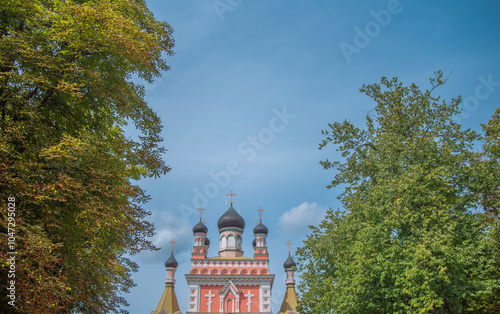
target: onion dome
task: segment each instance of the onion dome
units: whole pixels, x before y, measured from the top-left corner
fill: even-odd
[[[290,267],[295,267],[296,265],[296,264],[290,255],[289,255],[287,259],[283,265],[285,269],[292,268]]]
[[[219,218],[217,225],[219,229],[221,229],[227,227],[238,227],[242,229],[246,228],[245,227],[245,222],[242,216],[236,212],[236,211],[231,205],[227,211]]]
[[[260,224],[257,224],[253,231],[255,233],[253,234],[263,233],[267,235],[268,233],[268,228],[261,222],[258,223]]]
[[[175,258],[172,252],[170,256],[168,259],[165,263],[165,267],[168,268],[172,268],[170,267],[177,268],[178,264],[178,263]]]
[[[207,246],[211,245],[210,244],[210,240],[206,237],[205,236],[205,241],[204,245]]]
[[[255,238],[252,242],[252,246],[255,247],[256,247],[256,240]]]
[[[200,220],[193,228],[193,234],[201,232],[206,234],[208,231],[208,229],[204,223]]]

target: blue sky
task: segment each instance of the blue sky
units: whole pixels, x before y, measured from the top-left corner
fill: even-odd
[[[306,238],[308,224],[318,224],[327,208],[339,208],[337,197],[342,191],[326,189],[335,172],[322,170],[319,160],[340,158],[332,146],[320,151],[321,131],[330,122],[349,120],[362,127],[366,115],[374,106],[373,101],[358,92],[363,83],[379,82],[382,76],[398,76],[406,85],[414,82],[422,88],[429,88],[428,78],[437,70],[452,73],[447,83],[434,92],[447,100],[462,94],[464,99],[463,112],[457,119],[466,127],[478,129],[492,114],[500,99],[500,4],[497,0],[472,1],[333,1],[277,0],[273,1],[243,0],[151,0],[147,3],[158,19],[167,21],[175,30],[175,55],[167,60],[172,69],[154,83],[146,86],[148,102],[163,120],[165,145],[169,152],[164,156],[173,171],[159,179],[139,182],[153,198],[147,205],[158,230],[152,241],[163,249],[156,252],[145,252],[133,257],[142,268],[132,276],[137,284],[127,296],[130,313],[148,313],[155,309],[164,289],[165,270],[163,265],[169,254],[169,240],[176,238],[175,255],[179,263],[176,290],[181,309],[185,313],[187,287],[184,275],[189,269],[193,239],[191,229],[199,221],[195,209],[202,204],[212,244],[208,255],[216,257],[218,248],[217,220],[229,206],[227,194],[232,188],[236,194],[234,206],[246,220],[247,227],[243,236],[244,255],[252,256],[253,227],[258,218],[258,207],[264,208],[263,221],[269,229],[268,242],[271,272],[276,275],[273,291],[274,313],[278,310],[285,290],[283,264],[287,256],[286,240],[292,240],[292,251]]]

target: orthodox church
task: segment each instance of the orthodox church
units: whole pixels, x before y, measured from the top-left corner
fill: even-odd
[[[202,208],[200,207],[200,221],[193,228],[194,243],[189,274],[185,275],[189,288],[188,294],[188,305],[186,314],[223,313],[250,313],[271,314],[271,292],[275,275],[269,273],[269,258],[266,243],[268,229],[262,222],[262,209],[259,209],[260,221],[253,230],[254,236],[253,244],[254,252],[253,257],[243,257],[242,242],[242,236],[245,226],[245,219],[232,207],[232,196],[237,195],[230,192],[231,200],[229,209],[220,217],[217,224],[220,233],[218,256],[212,257],[207,257],[207,251],[210,245],[210,241],[207,237],[208,229],[201,217]],[[175,274],[178,264],[173,255],[173,246],[174,240],[172,240],[172,249],[171,254],[165,264],[167,274],[165,290],[156,309],[150,314],[181,314],[174,288],[175,280]],[[296,265],[291,256],[289,250],[289,255],[283,266],[287,276],[286,281],[286,292],[280,309],[277,314],[299,314],[296,310],[298,297],[295,290],[294,269]]]

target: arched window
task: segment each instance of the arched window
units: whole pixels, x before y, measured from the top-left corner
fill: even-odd
[[[227,247],[227,238],[224,236],[222,236],[221,243],[221,249],[223,249]]]
[[[196,237],[195,241],[195,245],[198,246],[202,246],[204,239],[203,237]]]
[[[242,244],[241,238],[242,237],[238,236],[236,238],[236,247],[240,249],[241,249],[241,242]]]
[[[235,239],[233,235],[229,235],[228,238],[228,247],[233,248],[235,247]]]

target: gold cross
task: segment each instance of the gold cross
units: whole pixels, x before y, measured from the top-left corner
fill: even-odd
[[[176,242],[173,238],[169,243],[171,243],[171,251],[173,254],[174,245]]]
[[[234,194],[232,189],[231,192],[227,194],[226,195],[226,196],[230,196],[230,203],[232,206],[233,200],[233,196],[237,196],[237,194]]]
[[[258,209],[257,210],[259,213],[259,218],[260,216],[259,222],[263,221],[262,220],[262,212],[264,211],[261,207]]]
[[[202,223],[204,224],[208,223],[204,220],[202,220]]]
[[[201,205],[200,208],[196,209],[200,211],[200,222],[202,218],[202,211],[205,210]]]
[[[288,250],[290,255],[290,245],[292,244],[289,239],[288,242],[286,243],[288,246]]]

